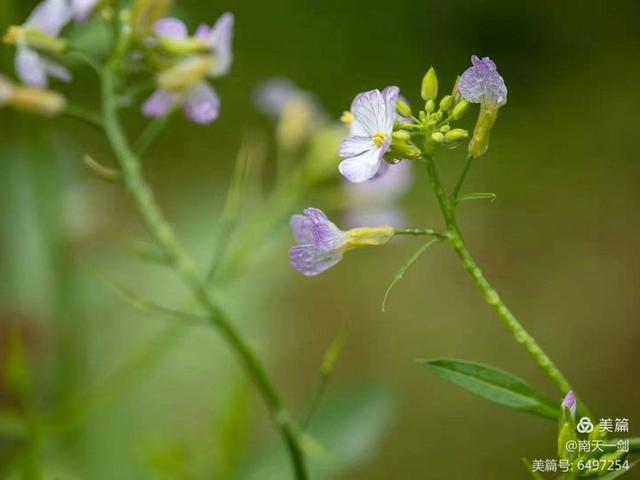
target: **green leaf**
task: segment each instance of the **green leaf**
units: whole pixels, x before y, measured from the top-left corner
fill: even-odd
[[[385,310],[386,302],[389,295],[391,291],[400,280],[402,280],[405,274],[408,270],[419,258],[422,254],[432,246],[440,241],[437,237],[429,241],[421,246],[407,261],[398,271],[391,282],[388,286],[385,292],[382,303],[381,308],[384,313]]]
[[[396,404],[389,392],[375,385],[363,385],[347,389],[336,395],[329,397],[317,414],[308,434],[301,434],[303,446],[307,454],[310,477],[315,480],[331,480],[340,478],[351,469],[371,460],[379,450],[381,440],[391,425]],[[270,443],[243,462],[243,468],[237,472],[233,479],[242,480],[282,480],[290,477],[290,467],[288,457],[280,439],[274,436]]]
[[[458,203],[466,201],[484,200],[488,200],[492,202],[496,199],[497,195],[495,193],[483,192],[477,192],[473,193],[466,194],[457,199]]]
[[[547,398],[530,385],[520,378],[502,370],[480,363],[451,359],[433,359],[420,361],[439,376],[475,394],[493,402],[518,410],[550,419],[557,420],[559,413],[559,406]]]

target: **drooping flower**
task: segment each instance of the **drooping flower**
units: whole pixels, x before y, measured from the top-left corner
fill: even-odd
[[[296,148],[302,144],[324,123],[326,116],[314,95],[300,88],[287,78],[272,78],[260,84],[255,93],[255,103],[259,110],[277,120],[276,134],[280,144],[284,147],[290,149]]]
[[[209,124],[218,118],[220,111],[220,100],[216,92],[205,79],[218,77],[228,72],[232,62],[232,53],[231,46],[233,31],[233,15],[227,12],[211,27],[203,24],[198,27],[194,39],[200,42],[203,51],[183,59],[158,75],[158,88],[143,105],[143,114],[148,117],[162,117],[174,108],[181,105],[186,116],[197,124]],[[178,42],[185,42],[189,39],[187,28],[181,20],[174,18],[166,18],[156,22],[154,29],[157,38]]]
[[[404,211],[396,205],[398,199],[410,188],[414,176],[413,165],[410,161],[404,161],[392,167],[385,162],[379,172],[368,182],[357,184],[346,182],[344,186],[347,208],[345,214],[345,224],[351,227],[360,227],[366,225],[384,224],[399,228],[404,226],[405,220]]]
[[[572,416],[575,416],[576,411],[577,407],[577,400],[575,395],[573,391],[570,390],[566,395],[563,400],[562,405],[561,405],[563,409],[568,409]]]
[[[470,67],[461,75],[458,87],[460,94],[468,101],[472,103],[485,103],[503,106],[507,100],[507,89],[504,80],[497,71],[496,65],[488,56],[481,59],[474,54],[471,59],[473,65]]]
[[[490,132],[497,118],[498,109],[507,103],[507,90],[504,80],[497,71],[495,63],[488,57],[480,58],[474,55],[470,58],[473,65],[464,72],[460,78],[458,90],[464,99],[472,103],[477,103],[481,105],[480,112],[469,147],[470,156],[478,157],[484,154],[488,149]]]
[[[362,93],[356,96],[351,107],[351,113],[353,117],[350,127],[350,136],[341,143],[339,153],[344,159],[339,166],[339,172],[350,181],[356,183],[361,183],[374,177],[381,167],[384,155],[389,149],[391,144],[394,122],[396,118],[396,105],[399,94],[399,87],[391,86],[386,88],[381,92],[377,89]]]
[[[46,88],[49,76],[65,81],[70,81],[71,75],[65,67],[51,60],[39,50],[47,50],[53,53],[60,53],[64,48],[64,44],[57,38],[63,28],[72,19],[72,11],[66,0],[45,0],[39,4],[35,8],[22,26],[10,27],[4,41],[15,44],[17,49],[15,61],[16,71],[20,80],[26,84],[42,88]],[[38,51],[33,46],[37,42]]]
[[[307,276],[315,276],[337,264],[342,258],[345,251],[360,246],[385,244],[394,234],[394,229],[388,226],[356,228],[346,232],[341,230],[320,210],[316,208],[307,208],[302,215],[295,215],[291,217],[290,223],[297,245],[290,249],[289,254],[291,263],[294,268]]]

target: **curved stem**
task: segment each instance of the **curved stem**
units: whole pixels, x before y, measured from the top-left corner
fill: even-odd
[[[194,299],[204,310],[212,323],[219,331],[233,351],[237,354],[246,370],[256,385],[289,451],[296,479],[304,480],[308,478],[303,455],[294,426],[278,394],[259,361],[211,297],[204,283],[200,278],[192,260],[182,248],[175,236],[171,227],[165,220],[149,188],[142,177],[140,163],[129,143],[119,122],[115,92],[117,84],[117,79],[111,65],[107,65],[102,74],[102,103],[105,131],[112,149],[120,164],[124,182],[143,220],[148,232],[166,255],[171,265],[189,289]]]
[[[564,394],[573,389],[563,374],[503,302],[499,295],[486,278],[467,248],[458,227],[453,203],[447,195],[438,175],[437,169],[432,155],[425,154],[424,158],[431,184],[435,193],[448,231],[447,236],[449,242],[462,262],[463,267],[469,274],[476,285],[482,292],[486,301],[496,312],[500,319],[513,335],[517,342],[522,345],[560,390]]]
[[[451,194],[450,198],[453,204],[457,203],[458,197],[463,184],[469,171],[473,161],[473,155],[468,155],[466,159],[465,164],[458,180]]]

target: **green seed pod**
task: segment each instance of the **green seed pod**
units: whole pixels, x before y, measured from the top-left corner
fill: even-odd
[[[438,79],[435,70],[432,66],[428,71],[423,78],[421,89],[421,96],[424,101],[433,100],[437,99],[438,89]]]

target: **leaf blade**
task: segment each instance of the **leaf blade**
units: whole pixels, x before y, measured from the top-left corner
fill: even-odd
[[[491,401],[517,410],[553,420],[558,420],[559,409],[552,400],[550,400],[522,379],[503,370],[480,363],[453,359],[434,359],[430,360],[422,360],[423,364],[428,367],[439,377],[449,381],[474,394]]]

